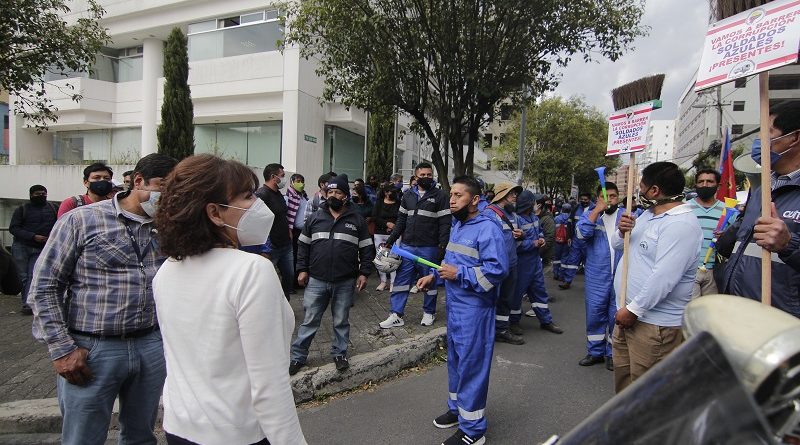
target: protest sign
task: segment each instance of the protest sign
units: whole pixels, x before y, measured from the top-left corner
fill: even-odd
[[[706,36],[702,58],[694,90],[698,91],[740,78],[794,63],[798,60],[798,45],[800,45],[800,0],[777,0],[759,7],[751,9],[719,21],[710,26]]]
[[[645,149],[647,145],[647,138],[651,113],[657,106],[652,102],[647,102],[615,112],[609,117],[609,129],[607,151],[607,156],[611,156],[641,151]]]

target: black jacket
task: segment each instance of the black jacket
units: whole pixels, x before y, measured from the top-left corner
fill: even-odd
[[[402,243],[407,245],[421,247],[439,247],[443,249],[448,244],[451,225],[451,216],[449,206],[449,199],[446,193],[440,189],[434,189],[419,197],[416,187],[406,191],[401,198],[400,207],[397,222],[387,242],[388,246],[395,243],[402,235]]]
[[[27,246],[32,247],[43,248],[45,243],[41,243],[34,241],[34,235],[40,235],[48,237],[57,219],[57,208],[54,203],[46,202],[43,206],[35,205],[29,202],[24,204],[16,209],[13,214],[9,226],[9,231],[14,237],[15,242],[19,242]]]
[[[310,276],[321,281],[334,282],[355,278],[359,275],[367,276],[372,272],[375,253],[374,244],[368,230],[366,220],[348,205],[343,208],[343,212],[338,219],[334,219],[326,203],[322,202],[318,210],[310,216],[298,240],[298,252],[296,268],[298,272],[308,272]]]
[[[275,216],[269,236],[269,240],[274,248],[281,248],[291,245],[290,230],[288,222],[288,208],[284,197],[279,191],[275,191],[268,187],[262,186],[254,193],[265,202]]]
[[[19,294],[23,289],[22,283],[19,278],[16,268],[11,255],[4,247],[0,246],[0,294],[13,295]]]

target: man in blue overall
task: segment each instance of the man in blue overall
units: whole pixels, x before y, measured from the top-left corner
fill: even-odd
[[[487,426],[485,413],[495,333],[495,304],[500,284],[508,273],[508,259],[500,227],[478,210],[480,187],[473,177],[461,176],[454,179],[450,194],[449,207],[456,222],[451,231],[445,257],[441,269],[419,280],[416,286],[423,290],[431,288],[435,284],[445,284],[446,294],[448,345],[448,410],[434,420],[434,425],[439,428],[460,427],[443,445],[484,445]]]

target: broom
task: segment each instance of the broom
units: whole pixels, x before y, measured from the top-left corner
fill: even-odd
[[[645,77],[612,90],[612,98],[615,110],[617,111],[650,101],[654,101],[654,108],[660,108],[660,97],[665,75],[660,74],[652,76]],[[620,293],[618,297],[618,308],[624,307],[626,301],[630,243],[630,231],[624,235],[624,246]],[[631,216],[633,192],[636,179],[636,152],[631,152],[628,173],[628,183],[626,194],[628,206],[626,215]]]
[[[770,2],[772,0],[711,0],[711,14],[718,21]],[[760,137],[762,146],[769,150],[770,145],[769,126],[769,71],[759,73],[760,123]],[[761,168],[761,187],[762,217],[767,218],[771,216],[771,160],[768,152],[762,157]],[[766,249],[762,249],[762,304],[771,305],[771,253]]]

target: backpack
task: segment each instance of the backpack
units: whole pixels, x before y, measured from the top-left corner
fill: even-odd
[[[568,237],[566,224],[559,224],[556,229],[555,234],[555,242],[558,243],[562,244],[567,243]]]

